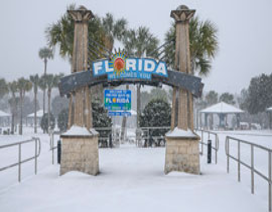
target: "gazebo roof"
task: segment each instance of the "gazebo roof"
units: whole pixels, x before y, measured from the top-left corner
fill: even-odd
[[[39,110],[38,112],[37,110],[37,116],[38,118],[42,118],[43,116],[43,110]],[[27,116],[27,117],[31,118],[32,116],[34,118],[35,117],[35,113],[32,113]],[[45,112],[46,114],[46,111]]]
[[[244,113],[244,111],[231,105],[224,102],[219,102],[221,103],[218,103],[207,108],[200,111],[200,113],[208,113],[225,114],[231,114]]]
[[[11,115],[7,113],[0,110],[0,117],[10,117]]]

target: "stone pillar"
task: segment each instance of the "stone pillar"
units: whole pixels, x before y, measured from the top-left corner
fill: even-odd
[[[178,113],[176,114],[172,110],[172,118],[177,118],[177,127],[173,127],[174,120],[172,120],[171,129],[166,135],[166,148],[165,171],[166,174],[172,171],[178,171],[196,174],[200,174],[199,155],[199,136],[194,133],[193,100],[192,94],[186,90],[178,87],[178,101],[173,100],[173,104],[178,104]],[[171,11],[171,17],[175,19],[176,25],[176,46],[175,65],[177,70],[188,74],[192,74],[191,70],[189,36],[189,20],[194,14],[196,10],[191,10],[186,6],[182,5],[175,10]],[[173,99],[175,98],[174,93],[173,91]],[[172,109],[174,109],[172,105]]]
[[[72,67],[72,72],[86,71],[88,68],[88,22],[93,16],[92,12],[84,7],[82,6],[77,10],[68,10],[69,15],[73,18],[74,22],[74,42],[73,46]],[[74,98],[74,109],[73,124],[79,126],[91,126],[91,121],[92,123],[90,111],[91,107],[91,102],[89,101],[89,93],[86,88],[82,88],[75,91]],[[88,96],[87,102],[86,99],[86,93]],[[86,104],[83,104],[85,100]],[[89,118],[85,118],[86,115]]]
[[[91,175],[95,175],[99,173],[98,150],[98,134],[92,127],[92,114],[89,87],[83,87],[70,94],[68,131],[61,135],[62,143],[62,155],[61,159],[60,176],[70,171],[80,171]],[[78,10],[69,10],[68,12],[74,20],[74,38],[72,64],[72,72],[86,71],[88,66],[88,22],[93,16],[92,12],[81,5]]]

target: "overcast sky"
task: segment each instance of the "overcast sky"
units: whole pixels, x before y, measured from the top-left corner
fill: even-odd
[[[239,93],[242,88],[248,87],[251,78],[262,73],[270,74],[272,71],[272,23],[272,0],[227,0],[223,1],[213,0],[185,0],[181,1],[177,0],[116,0],[112,1],[108,0],[83,0],[79,1],[59,0],[8,0],[0,2],[2,10],[0,14],[1,25],[0,54],[0,78],[3,77],[9,81],[22,76],[26,77],[36,73],[43,74],[43,63],[38,56],[38,50],[46,45],[46,41],[44,32],[46,27],[50,24],[58,20],[61,15],[65,13],[68,5],[75,3],[78,5],[83,5],[99,16],[103,16],[108,12],[112,13],[114,17],[119,18],[123,17],[127,19],[129,23],[129,27],[134,28],[141,26],[146,26],[150,28],[151,32],[163,42],[164,36],[171,23],[170,12],[182,3],[192,9],[196,9],[196,14],[203,20],[208,19],[215,23],[219,31],[219,51],[215,59],[212,64],[211,74],[207,77],[203,78],[205,85],[205,91],[211,90],[215,90],[220,93],[225,92]],[[70,69],[69,62],[59,57],[57,51],[54,60],[48,62],[48,73],[59,73],[70,74]]]

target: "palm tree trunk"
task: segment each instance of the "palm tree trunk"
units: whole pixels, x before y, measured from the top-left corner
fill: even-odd
[[[45,104],[46,98],[46,89],[44,89],[43,92],[43,117],[45,113],[45,106],[46,102]],[[46,77],[47,71],[47,58],[45,58],[44,61],[44,74]],[[45,131],[42,132],[45,133]]]
[[[23,95],[21,90],[20,95],[20,124],[19,129],[19,133],[21,136],[23,132],[22,131],[22,114],[23,100]]]
[[[45,58],[44,61],[44,75],[48,74],[47,73],[47,58]]]
[[[51,110],[50,106],[51,94],[51,90],[52,89],[48,88],[48,117],[47,115],[48,119],[48,127],[47,131],[49,134],[50,130],[50,108]]]
[[[36,90],[34,94],[34,98],[35,104],[34,102],[35,106],[34,104],[35,111],[34,116],[34,132],[36,135],[37,131],[37,92]]]

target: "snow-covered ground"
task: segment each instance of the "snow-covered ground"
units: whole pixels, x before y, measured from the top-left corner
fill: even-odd
[[[34,162],[30,162],[22,166],[22,182],[17,184],[17,167],[0,173],[0,211],[129,211],[195,211],[199,212],[214,211],[236,211],[255,212],[268,211],[267,188],[267,183],[256,176],[255,189],[255,195],[250,194],[250,172],[242,168],[242,183],[237,183],[237,165],[231,161],[230,168],[230,174],[226,174],[226,158],[224,148],[224,140],[228,132],[219,132],[220,147],[217,165],[213,164],[209,165],[206,162],[206,155],[201,157],[201,171],[202,175],[198,176],[181,173],[171,173],[167,175],[163,174],[165,154],[165,148],[137,148],[131,145],[123,145],[119,148],[113,149],[100,149],[99,152],[101,173],[97,176],[89,176],[81,173],[71,172],[59,177],[59,165],[51,165],[51,154],[49,147],[49,135],[39,133],[42,145],[42,152],[38,162],[38,175],[34,176]],[[242,132],[245,136],[238,132],[233,136],[271,147],[272,132],[267,132],[258,132],[259,136],[246,132]],[[0,168],[17,160],[18,148],[13,148],[8,151],[0,150]],[[0,136],[0,145],[14,142],[31,137],[32,133],[28,132],[23,136]],[[267,173],[267,154],[256,152],[255,159],[259,169]],[[30,156],[34,153],[34,145],[29,145],[23,149],[23,157]],[[243,146],[242,154],[243,160],[248,160],[248,150]],[[235,152],[235,145],[231,149]],[[55,141],[58,139],[56,135]]]

